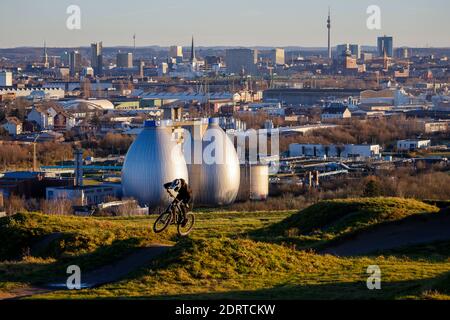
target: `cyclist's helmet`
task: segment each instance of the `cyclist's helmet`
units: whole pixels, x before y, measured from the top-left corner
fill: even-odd
[[[179,179],[175,179],[177,180],[174,180],[171,186],[171,190],[172,188],[175,192],[179,192],[181,188],[182,184],[181,180]]]

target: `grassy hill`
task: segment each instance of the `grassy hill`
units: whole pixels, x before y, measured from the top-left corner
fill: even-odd
[[[52,293],[38,297],[44,299],[77,299],[120,298],[159,299],[227,299],[231,298],[246,299],[356,299],[447,298],[449,293],[448,282],[441,282],[450,276],[450,261],[443,256],[437,260],[431,261],[406,257],[378,257],[340,258],[327,255],[323,256],[274,244],[260,243],[245,239],[189,239],[179,243],[172,250],[149,266],[137,272],[121,282],[107,285],[97,289],[72,292],[62,291]],[[381,268],[383,276],[383,291],[369,291],[366,286],[367,275],[366,270],[369,265],[377,265]]]
[[[121,244],[128,248],[139,246],[157,241],[167,241],[174,234],[168,234],[163,238],[149,232],[150,226],[147,221],[140,218],[129,219],[111,218],[101,218],[47,215],[35,213],[19,213],[13,216],[0,219],[0,255],[0,260],[14,259],[21,255],[33,254],[34,256],[59,258],[60,257],[73,257],[91,253],[102,247],[116,246]]]
[[[437,213],[437,207],[411,199],[371,199],[325,201],[299,212],[254,212],[248,213],[218,212],[198,213],[196,228],[190,239],[178,239],[172,226],[167,234],[155,235],[150,230],[155,217],[123,218],[85,218],[24,213],[0,219],[0,239],[3,245],[0,249],[0,293],[48,282],[56,276],[64,276],[68,265],[77,264],[85,272],[119,260],[134,250],[156,243],[173,243],[174,247],[145,267],[129,275],[126,279],[97,288],[71,292],[61,291],[32,297],[41,299],[120,298],[165,299],[195,298],[212,299],[220,298],[289,299],[450,299],[450,277],[449,242],[419,246],[355,258],[343,258],[327,255],[320,255],[308,250],[303,251],[286,240],[293,239],[303,243],[320,243],[391,221],[397,221],[416,215]],[[366,286],[367,269],[371,265],[381,266],[383,277],[383,291],[369,291]],[[282,246],[275,242],[286,242]]]
[[[323,201],[309,207],[289,217],[284,220],[257,231],[250,233],[253,237],[261,240],[270,239],[273,241],[284,242],[282,241],[292,242],[300,246],[315,246],[340,237],[349,235],[374,226],[389,222],[398,221],[415,215],[436,213],[440,211],[438,207],[419,201],[412,199],[390,198],[363,198],[361,199],[346,199]]]

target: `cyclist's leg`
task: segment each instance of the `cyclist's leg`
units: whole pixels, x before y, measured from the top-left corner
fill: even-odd
[[[186,225],[187,221],[187,208],[186,204],[182,201],[180,204],[180,207],[183,219],[182,222],[183,225]]]

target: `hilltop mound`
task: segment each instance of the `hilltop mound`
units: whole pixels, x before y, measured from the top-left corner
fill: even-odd
[[[150,228],[144,220],[136,219],[106,219],[102,218],[46,215],[35,213],[19,213],[13,216],[0,218],[0,254],[0,261],[17,259],[24,255],[30,255],[42,257],[66,258],[80,256],[92,253],[101,248],[127,249],[140,246],[144,243],[156,242],[156,236],[150,232]]]
[[[321,255],[269,243],[256,242],[246,239],[213,238],[209,239],[184,239],[166,253],[141,270],[132,274],[125,280],[89,290],[56,292],[36,298],[53,299],[69,298],[73,299],[112,298],[167,299],[344,299],[373,299],[400,298],[406,295],[414,297],[435,287],[435,283],[450,270],[450,265],[447,260],[431,262],[390,257],[370,258],[343,258],[327,255]],[[368,290],[365,285],[367,265],[379,265],[383,272],[383,290],[376,292]],[[445,294],[447,285],[440,292]]]
[[[253,235],[256,237],[268,237],[295,238],[309,242],[329,240],[383,223],[397,221],[415,215],[427,213],[435,213],[439,212],[439,208],[413,199],[391,198],[364,198],[360,199],[348,199],[324,201],[309,207],[297,213],[278,223],[257,231]]]

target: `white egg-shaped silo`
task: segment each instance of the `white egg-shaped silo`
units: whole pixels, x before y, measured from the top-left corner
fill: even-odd
[[[201,163],[197,161],[188,165],[190,174],[191,187],[193,191],[194,200],[196,204],[216,206],[229,205],[235,201],[239,190],[240,180],[240,170],[239,159],[233,143],[224,131],[219,125],[218,119],[209,119],[209,124],[206,130],[202,136],[201,145],[202,156]],[[194,137],[192,150],[198,150],[198,137]]]
[[[269,195],[269,166],[261,164],[242,164],[241,167],[241,179],[239,192],[238,197],[238,201],[245,201],[249,200],[256,201],[262,201],[267,199]]]
[[[131,146],[126,156],[122,171],[122,184],[124,197],[133,197],[141,203],[152,207],[169,204],[170,199],[163,185],[168,182],[178,179],[184,179],[189,182],[188,172],[186,162],[183,155],[181,146],[173,136],[171,126],[171,121],[164,120],[162,121],[146,121],[143,130]]]
[[[189,125],[185,127],[183,151],[187,165],[189,177],[189,185],[192,191],[194,204],[200,204],[199,200],[203,191],[204,187],[202,171],[203,161],[203,141],[202,143],[203,136],[208,126],[208,118],[197,120],[195,120]]]

